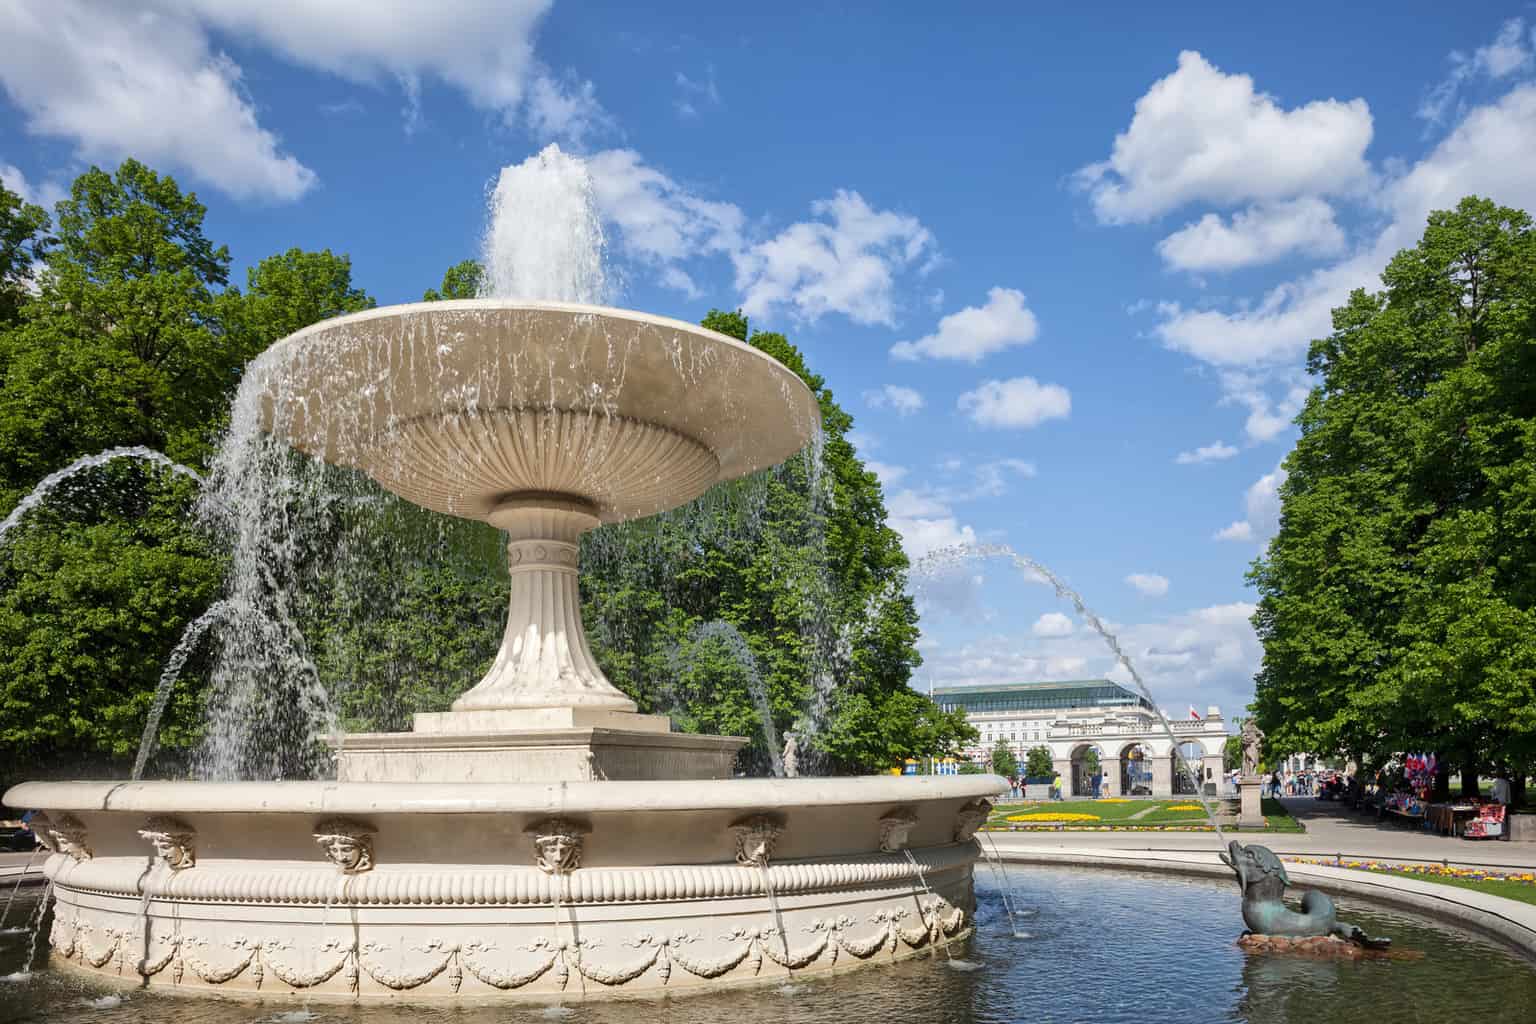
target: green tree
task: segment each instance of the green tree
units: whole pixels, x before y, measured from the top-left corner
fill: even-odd
[[[1536,499],[1536,237],[1527,214],[1470,197],[1453,210],[1433,213],[1420,244],[1396,255],[1383,274],[1384,292],[1357,291],[1334,314],[1333,333],[1310,347],[1309,368],[1321,381],[1298,418],[1302,436],[1285,464],[1280,531],[1250,575],[1262,597],[1254,620],[1265,650],[1253,708],[1273,750],[1310,750],[1376,760],[1394,751],[1429,748],[1470,773],[1500,762],[1522,770],[1536,760]]]
[[[824,433],[819,466],[799,456],[770,471],[714,488],[698,501],[659,516],[596,530],[583,540],[583,597],[587,626],[598,660],[610,678],[647,711],[671,714],[684,728],[749,735],[755,766],[761,771],[768,761],[747,671],[731,662],[717,636],[701,628],[717,620],[736,628],[744,639],[778,731],[793,727],[803,736],[806,751],[832,770],[883,771],[909,757],[943,755],[977,735],[960,712],[946,713],[907,685],[916,655],[916,610],[904,590],[908,564],[897,535],[887,526],[878,481],[862,466],[845,436],[853,421],[783,335],[751,331],[742,314],[713,311],[702,324],[757,346],[798,374],[819,399]]]
[[[1006,741],[999,739],[990,752],[991,771],[995,774],[1007,777],[1016,777],[1018,773],[1018,763],[1015,755]]]
[[[478,296],[484,273],[483,267],[477,260],[463,260],[449,268],[445,273],[440,289],[428,289],[424,292],[423,301],[438,301],[452,299],[470,299]]]
[[[1054,772],[1054,762],[1050,749],[1043,745],[1038,745],[1026,751],[1026,760],[1025,773],[1028,778],[1050,778]]]
[[[204,207],[171,180],[130,159],[113,174],[93,167],[74,182],[69,197],[58,204],[58,234],[17,324],[0,332],[0,505],[9,509],[46,474],[87,453],[115,446],[146,445],[198,467],[210,451],[218,422],[246,354],[219,317],[229,255],[202,235]],[[206,608],[218,586],[220,567],[186,514],[195,490],[186,480],[137,464],[116,462],[69,482],[9,535],[0,551],[0,659],[9,667],[0,685],[0,739],[11,759],[37,771],[38,761],[125,756],[135,749],[160,668],[188,622]],[[173,704],[168,736],[185,735],[196,700],[195,688],[183,687]]]
[[[49,236],[50,220],[43,208],[24,202],[19,194],[9,191],[0,180],[0,331],[19,320],[21,307],[27,299],[32,282],[32,267],[43,259],[52,240]]]
[[[1097,748],[1090,747],[1083,753],[1082,762],[1084,767],[1089,776],[1095,775],[1099,772],[1101,765],[1100,758]]]

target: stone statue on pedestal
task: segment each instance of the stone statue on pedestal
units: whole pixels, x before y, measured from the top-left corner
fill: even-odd
[[[798,740],[795,732],[786,732],[781,760],[784,778],[797,778],[799,774],[798,755]]]
[[[1255,720],[1250,717],[1244,723],[1241,734],[1242,746],[1242,774],[1249,777],[1258,775],[1262,745],[1265,735],[1258,727]]]

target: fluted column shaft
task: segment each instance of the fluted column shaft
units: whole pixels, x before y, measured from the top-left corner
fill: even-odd
[[[634,712],[637,706],[605,678],[592,655],[582,625],[577,571],[580,535],[600,523],[594,509],[579,500],[552,495],[522,497],[506,502],[490,519],[507,533],[510,582],[509,614],[501,647],[486,677],[452,704],[454,711],[554,707],[585,707]]]

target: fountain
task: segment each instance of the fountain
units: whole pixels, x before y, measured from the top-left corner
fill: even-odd
[[[796,375],[754,348],[691,324],[587,304],[483,299],[379,308],[321,323],[283,340],[250,365],[234,411],[302,452],[361,471],[400,496],[432,510],[491,523],[506,532],[511,595],[505,637],[489,671],[445,712],[416,714],[411,732],[336,736],[337,781],[23,783],[5,794],[7,805],[43,809],[54,898],[53,961],[116,979],[211,993],[302,993],[349,999],[530,997],[548,999],[595,992],[650,992],[740,983],[922,954],[970,933],[976,830],[1004,783],[994,777],[730,779],[741,738],[674,733],[666,716],[644,715],[598,669],[582,632],[577,581],[578,537],[593,526],[651,514],[693,499],[713,484],[772,466],[804,447],[820,423],[815,398]]]

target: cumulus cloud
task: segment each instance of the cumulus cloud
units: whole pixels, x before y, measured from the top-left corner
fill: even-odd
[[[1110,159],[1080,169],[1075,180],[1089,192],[1096,215],[1104,223],[1145,222],[1188,203],[1200,201],[1221,205],[1357,190],[1371,174],[1364,155],[1374,127],[1366,101],[1317,100],[1287,110],[1271,95],[1256,91],[1249,75],[1224,73],[1193,50],[1179,55],[1177,70],[1157,82],[1137,102],[1130,126],[1115,138]]]
[[[625,148],[602,151],[586,159],[600,215],[617,229],[619,245],[628,256],[656,269],[662,284],[691,296],[697,292],[691,277],[678,264],[702,255],[734,253],[743,246],[744,215],[734,204],[703,198],[643,161],[639,153]]]
[[[1064,614],[1057,612],[1049,612],[1041,615],[1032,626],[1032,631],[1035,636],[1043,638],[1051,638],[1067,636],[1073,633],[1075,626],[1073,620]]]
[[[1452,69],[1447,77],[1427,92],[1416,114],[1431,123],[1439,123],[1460,106],[1458,102],[1460,94],[1470,83],[1482,77],[1497,80],[1532,70],[1534,62],[1532,44],[1536,39],[1536,29],[1528,34],[1523,18],[1514,18],[1504,22],[1495,38],[1469,55],[1455,50],[1448,57]]]
[[[973,527],[959,521],[949,503],[935,496],[908,489],[897,491],[887,499],[887,524],[902,536],[903,546],[909,558],[915,561],[937,549],[976,543],[977,536]]]
[[[50,180],[45,180],[36,184],[31,183],[19,168],[0,160],[0,184],[13,193],[20,196],[23,201],[40,206],[51,213],[54,204],[68,196],[68,190],[57,182]]]
[[[1293,254],[1315,257],[1335,256],[1345,248],[1345,235],[1334,219],[1334,210],[1327,202],[1311,195],[1292,200],[1253,206],[1226,219],[1211,212],[1158,242],[1157,250],[1166,265],[1173,269],[1194,272],[1228,271],[1272,262]]]
[[[1214,535],[1214,539],[1221,541],[1255,542],[1263,546],[1278,532],[1281,506],[1278,490],[1286,477],[1284,469],[1278,465],[1274,470],[1261,477],[1246,490],[1244,497],[1245,517],[1229,524]]]
[[[1161,705],[1219,705],[1227,715],[1238,712],[1252,699],[1252,681],[1263,653],[1250,621],[1256,607],[1244,601],[1193,608],[1154,621],[1108,624]],[[1009,629],[961,644],[944,639],[925,662],[937,681],[944,684],[993,684],[1021,681],[1106,677],[1129,684],[1129,677],[1099,637],[1090,630],[1078,628],[1066,636],[1045,638],[1037,647],[1023,641],[1022,629]],[[925,622],[925,634],[942,634],[941,620]],[[980,611],[974,606],[963,613],[976,618]]]
[[[1158,597],[1165,596],[1169,589],[1169,581],[1166,577],[1156,574],[1133,573],[1125,577],[1125,582],[1144,596]]]
[[[908,416],[921,410],[925,405],[925,401],[921,393],[912,388],[899,385],[886,385],[881,389],[866,390],[863,394],[864,402],[872,408],[889,408],[901,416]]]
[[[938,256],[934,238],[916,218],[870,206],[858,193],[844,190],[810,205],[813,219],[794,223],[768,238],[749,237],[746,216],[736,204],[707,198],[647,163],[632,149],[611,149],[594,154],[587,160],[600,213],[614,228],[619,248],[626,256],[649,268],[663,285],[695,298],[701,293],[687,265],[707,257],[724,257],[731,261],[744,312],[755,318],[782,312],[800,321],[813,321],[834,312],[862,324],[894,324],[898,278],[907,273],[921,276]]]
[[[150,163],[175,165],[235,196],[292,201],[314,187],[316,174],[283,149],[276,135],[260,126],[255,109],[244,95],[240,68],[228,56],[211,50],[204,30],[193,20],[171,9],[131,9],[126,5],[60,0],[46,5],[10,4],[0,7],[0,85],[24,115],[31,134],[73,139],[82,158],[107,162],[132,154]]]
[[[526,103],[527,122],[534,135],[542,139],[561,139],[580,147],[589,137],[613,131],[615,126],[611,117],[598,101],[594,84],[573,75],[558,76],[542,71],[533,77],[528,87]]]
[[[1179,452],[1174,461],[1178,464],[1196,464],[1211,461],[1224,460],[1235,456],[1239,453],[1236,447],[1218,440],[1210,445],[1202,446],[1190,451]]]
[[[1022,293],[1013,289],[995,287],[989,290],[986,305],[969,307],[943,317],[934,333],[914,341],[899,342],[890,349],[892,357],[903,360],[916,360],[921,358],[952,359],[975,363],[984,357],[1007,348],[1031,343],[1038,334],[1038,324]]]
[[[812,322],[829,313],[840,313],[858,324],[895,326],[895,285],[897,272],[907,268],[921,268],[937,254],[933,236],[915,217],[874,208],[857,192],[839,189],[832,198],[812,202],[812,220],[794,223],[774,236],[733,254],[737,286],[743,296],[742,308],[749,316],[766,316],[781,311],[802,322]]]
[[[1536,85],[1519,85],[1493,103],[1473,109],[1427,156],[1387,183],[1375,202],[1386,223],[1370,243],[1337,263],[1276,286],[1255,303],[1231,311],[1185,308],[1175,303],[1163,303],[1154,333],[1169,347],[1216,366],[1236,368],[1298,362],[1311,340],[1331,333],[1331,310],[1344,302],[1353,288],[1377,286],[1381,270],[1398,250],[1416,244],[1431,210],[1452,208],[1465,195],[1478,194],[1521,209],[1536,206],[1536,177],[1528,172],[1536,163]]]
[[[369,0],[151,0],[135,4],[96,0],[57,0],[46,5],[8,4],[0,8],[0,84],[25,115],[28,132],[73,140],[82,159],[114,161],[130,154],[153,164],[173,166],[234,196],[274,200],[295,200],[313,187],[317,177],[261,122],[238,63],[215,45],[214,38],[227,38],[303,67],[376,88],[397,87],[404,97],[406,130],[420,123],[422,82],[433,78],[462,93],[474,107],[499,114],[507,124],[525,117],[533,133],[577,141],[607,123],[590,83],[553,76],[533,58],[533,34],[551,0],[444,0],[430,5]]]
[[[866,470],[875,474],[882,486],[888,488],[896,484],[908,474],[907,468],[899,465],[890,464],[874,460],[868,460],[863,463]]]
[[[1229,370],[1221,370],[1222,404],[1238,404],[1249,410],[1244,426],[1247,438],[1256,444],[1273,440],[1289,429],[1304,405],[1311,389],[1311,380],[1303,368],[1276,369],[1263,373]]]
[[[963,393],[958,400],[958,408],[980,426],[991,428],[1026,428],[1035,426],[1050,419],[1067,417],[1071,408],[1070,395],[1066,388],[1052,384],[1042,384],[1034,378],[1025,376],[1006,380],[986,380],[974,390]]]

